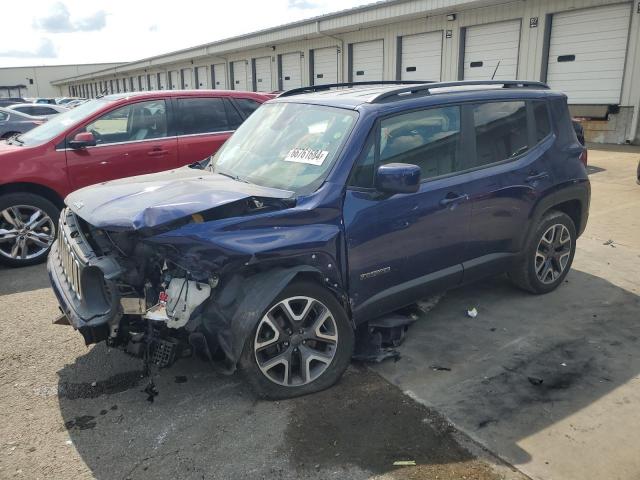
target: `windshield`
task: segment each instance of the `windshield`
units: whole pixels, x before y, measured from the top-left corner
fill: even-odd
[[[335,160],[337,154],[355,124],[357,113],[350,110],[306,104],[288,103],[274,103],[261,106],[242,124],[234,134],[214,156],[210,165],[214,172],[259,185],[293,191],[299,194],[307,194],[317,189],[324,180]]]
[[[55,137],[70,127],[104,107],[114,100],[96,99],[87,102],[73,109],[60,114],[54,117],[45,123],[23,134],[18,137],[19,142],[24,145],[34,145],[43,143]]]

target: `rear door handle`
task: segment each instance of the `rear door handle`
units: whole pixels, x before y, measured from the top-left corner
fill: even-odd
[[[544,172],[538,173],[533,172],[524,180],[528,183],[532,183],[539,180],[544,179],[549,177],[548,172]]]
[[[460,194],[460,195],[450,192],[446,197],[439,201],[441,206],[445,207],[449,205],[458,203],[463,201],[468,200],[469,196],[466,194]]]

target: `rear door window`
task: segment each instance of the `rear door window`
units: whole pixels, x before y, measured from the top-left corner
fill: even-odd
[[[261,104],[255,100],[243,98],[234,98],[235,101],[238,107],[245,117],[247,117],[257,109]]]
[[[224,103],[222,98],[183,98],[178,100],[179,122],[180,135],[186,135],[212,133],[232,130],[227,115]]]
[[[507,102],[491,102],[473,106],[473,116],[475,129],[476,149],[476,167],[496,163],[516,157],[530,149],[528,138],[526,103],[522,101],[509,101]]]

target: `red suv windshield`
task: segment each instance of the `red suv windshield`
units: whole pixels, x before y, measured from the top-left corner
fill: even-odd
[[[58,115],[41,125],[19,136],[18,140],[22,145],[29,146],[41,144],[47,142],[65,131],[70,127],[74,125],[96,112],[102,109],[115,100],[108,100],[103,98],[89,101],[73,109]]]

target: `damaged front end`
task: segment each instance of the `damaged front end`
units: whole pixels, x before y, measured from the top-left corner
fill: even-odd
[[[314,225],[313,231],[304,231],[310,227],[264,226],[263,217],[292,208],[297,203],[291,193],[247,185],[216,175],[181,170],[159,190],[158,182],[174,172],[112,182],[76,192],[67,198],[68,207],[61,213],[58,239],[49,256],[48,272],[62,312],[88,345],[104,341],[137,357],[143,357],[161,367],[169,366],[178,358],[198,353],[210,360],[225,360],[228,370],[233,370],[242,352],[244,341],[274,297],[300,272],[316,272],[337,288],[341,284],[339,271],[320,271],[314,264],[336,265],[339,228],[333,224]]]

